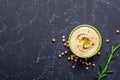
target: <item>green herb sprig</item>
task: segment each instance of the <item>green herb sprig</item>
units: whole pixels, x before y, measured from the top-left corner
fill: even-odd
[[[99,65],[100,72],[97,73],[97,75],[93,75],[98,79],[96,80],[102,80],[100,79],[104,78],[109,74],[113,73],[113,71],[109,70],[108,69],[110,63],[113,59],[114,58],[114,54],[120,47],[120,42],[116,42],[118,43],[115,43],[112,47],[111,53],[109,55],[107,51],[106,54],[107,52],[106,64],[105,65],[99,64]]]

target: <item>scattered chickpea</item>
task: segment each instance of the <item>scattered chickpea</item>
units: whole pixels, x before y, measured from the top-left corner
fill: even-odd
[[[117,28],[116,33],[119,34],[120,32]]]
[[[82,65],[83,64],[86,62],[82,61]]]
[[[82,62],[82,59],[80,59],[79,62]]]
[[[76,59],[73,61],[77,62],[79,60]]]
[[[64,43],[65,48],[67,45],[67,43]]]
[[[76,57],[74,54],[73,57]]]
[[[87,63],[90,65],[91,65],[91,62]]]
[[[69,48],[69,47],[68,43],[66,47]]]
[[[74,58],[74,55],[71,55],[71,58]]]
[[[64,53],[67,54],[68,52],[69,51],[65,50]]]
[[[75,58],[76,59],[78,59],[77,55]]]
[[[89,65],[88,62],[85,62],[85,65],[88,66]]]
[[[89,66],[88,62],[87,64],[86,62],[86,66]]]
[[[88,67],[84,68],[87,70],[90,68]]]
[[[63,55],[59,54],[59,58],[63,57],[61,56]]]
[[[69,60],[72,58],[68,57],[68,61]]]
[[[86,61],[89,59],[85,58],[85,62]]]
[[[71,59],[72,60],[74,60],[72,56]]]
[[[63,34],[62,39],[65,39],[65,36]]]
[[[57,40],[54,38],[53,37],[52,42],[55,42]]]
[[[109,43],[111,41],[108,39],[106,39],[106,42]]]
[[[64,56],[64,52],[62,52],[61,55]]]
[[[86,64],[87,64],[87,62],[83,62]]]
[[[93,62],[92,66],[95,67],[95,64]]]
[[[67,40],[63,39],[62,38],[62,42],[65,42]]]
[[[73,65],[72,67],[74,70],[75,66],[75,65]]]
[[[100,55],[100,52],[98,52],[98,55]]]

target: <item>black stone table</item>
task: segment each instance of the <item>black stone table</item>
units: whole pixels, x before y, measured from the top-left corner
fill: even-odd
[[[98,71],[99,71],[98,64],[101,63],[105,63],[106,55],[106,51],[107,49],[110,53],[111,47],[115,42],[120,41],[120,34],[116,35],[116,29],[120,29],[120,0],[0,0],[0,80],[96,80],[92,75]],[[71,68],[72,63],[67,60],[67,56],[62,57],[64,58],[59,59],[58,56],[59,55],[61,51],[65,50],[61,41],[61,36],[64,35],[67,37],[72,29],[81,24],[89,24],[96,27],[100,32],[102,36],[103,40],[103,42],[101,50],[101,56],[94,56],[91,61],[97,64],[94,68],[92,67],[87,71],[85,70],[85,66],[84,66],[79,63],[76,64],[76,68],[74,69]],[[116,53],[117,57],[110,65],[109,69],[114,71],[114,73],[110,75],[106,78],[102,80],[120,80],[120,58],[119,53],[120,55],[120,51],[119,49]],[[110,39],[110,43],[108,45],[105,40],[108,38]],[[56,38],[56,42],[54,43],[51,42],[52,38]],[[68,55],[72,54],[70,50]]]

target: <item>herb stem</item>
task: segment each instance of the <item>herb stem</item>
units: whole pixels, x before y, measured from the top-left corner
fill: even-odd
[[[100,78],[101,80],[103,73],[104,75],[107,70],[110,63],[112,59],[112,57],[114,53],[112,50],[112,55],[111,53],[106,64],[103,70],[98,78],[98,80],[100,80]]]
[[[116,51],[117,50],[120,48],[120,42],[117,42],[113,47],[112,45],[112,50],[109,56],[107,56],[107,58],[105,66],[104,67],[101,63],[100,65],[101,66],[99,66],[101,71],[99,73],[98,71],[97,80],[101,80],[101,79],[106,77],[106,76],[111,73],[113,72],[108,70],[109,65],[113,58],[114,54]]]

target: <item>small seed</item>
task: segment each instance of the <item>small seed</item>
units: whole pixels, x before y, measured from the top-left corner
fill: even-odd
[[[61,55],[64,56],[64,52],[62,52]]]
[[[64,53],[67,54],[68,52],[69,51],[65,50]]]
[[[65,36],[63,34],[62,39],[65,39]]]
[[[59,58],[63,57],[61,56],[63,55],[59,54]]]
[[[87,70],[90,68],[88,67],[84,68]]]
[[[106,42],[109,43],[111,41],[108,39],[106,39]]]
[[[62,42],[65,42],[67,40],[63,39],[62,38]]]
[[[70,57],[68,57],[68,60],[70,60]]]
[[[75,66],[75,65],[73,65],[72,67],[74,70]]]
[[[54,37],[52,40],[52,42],[55,42],[56,41]]]
[[[95,67],[95,64],[93,62],[92,66]]]
[[[119,34],[120,32],[117,28],[116,33]]]

